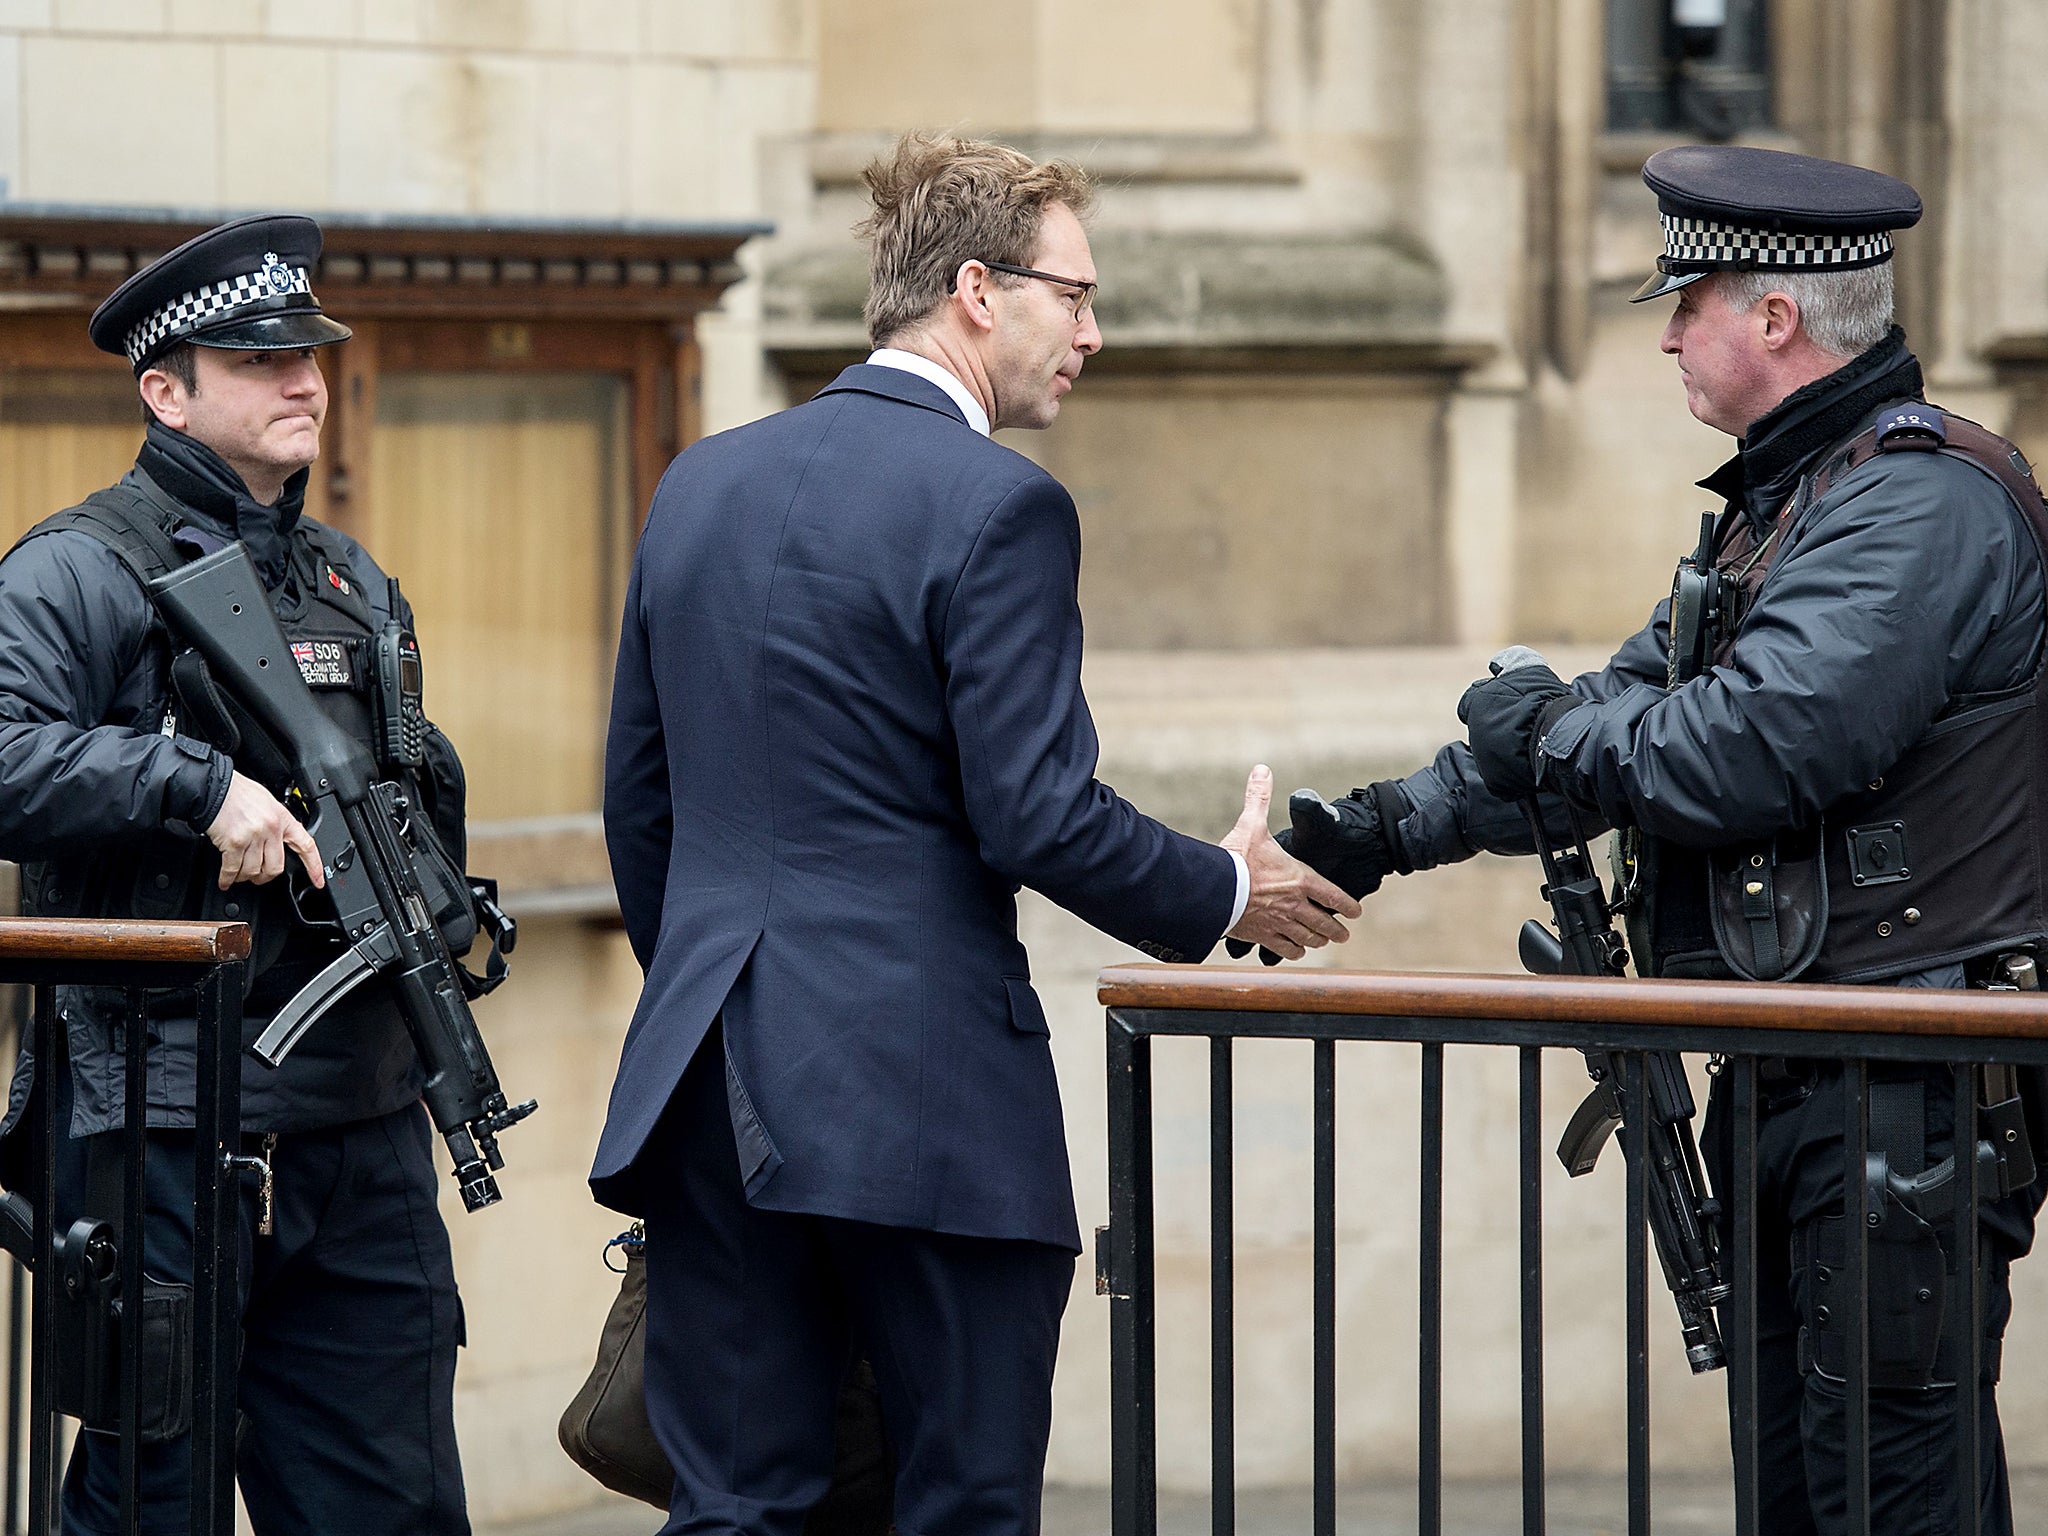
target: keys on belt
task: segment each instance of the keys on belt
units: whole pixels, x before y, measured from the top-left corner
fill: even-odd
[[[274,1156],[279,1134],[271,1131],[262,1138],[260,1156],[229,1154],[226,1159],[227,1166],[238,1171],[256,1173],[259,1183],[259,1210],[258,1235],[269,1236],[274,1234]]]

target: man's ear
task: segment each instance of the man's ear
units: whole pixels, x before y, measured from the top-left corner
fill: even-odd
[[[1791,344],[1798,333],[1800,325],[1800,315],[1797,303],[1788,295],[1776,291],[1767,294],[1758,306],[1762,327],[1761,335],[1767,350],[1778,351]]]
[[[143,402],[167,426],[175,430],[184,430],[187,424],[185,408],[186,392],[180,382],[161,369],[150,368],[138,378],[138,389]]]
[[[993,276],[980,261],[970,260],[962,263],[956,273],[954,291],[949,297],[961,321],[976,333],[985,333],[993,329],[994,323],[988,300],[993,287]]]

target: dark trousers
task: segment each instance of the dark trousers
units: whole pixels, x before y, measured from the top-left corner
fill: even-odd
[[[452,1375],[463,1328],[447,1233],[437,1211],[431,1125],[422,1106],[414,1105],[391,1115],[326,1130],[280,1135],[275,1150],[274,1235],[259,1236],[257,1183],[245,1174],[240,1204],[242,1356],[237,1388],[241,1416],[237,1479],[258,1536],[374,1532],[381,1536],[464,1536],[469,1531],[452,1420]],[[146,1269],[154,1280],[190,1283],[193,1247],[193,1139],[191,1133],[153,1132],[149,1138],[144,1243]],[[62,1527],[67,1536],[109,1536],[118,1530],[119,1446],[111,1433],[81,1433],[63,1482]],[[142,1530],[168,1536],[188,1529],[189,1435],[141,1448]],[[73,1214],[87,1207],[87,1146],[69,1141],[58,1158],[59,1204]]]
[[[796,1536],[832,1480],[839,1388],[857,1348],[872,1362],[896,1465],[895,1530],[902,1536],[1033,1536],[1037,1532],[1059,1322],[1073,1280],[1073,1255],[1033,1242],[975,1238],[756,1209],[745,1200],[726,1096],[722,1039],[715,1029],[686,1072],[638,1166],[646,1196],[648,1282],[646,1396],[651,1423],[677,1475],[665,1532],[695,1536]]]
[[[1840,1069],[1822,1065],[1803,1088],[1793,1084],[1760,1113],[1757,1134],[1758,1483],[1762,1530],[1772,1536],[1846,1536],[1846,1421],[1840,1331],[1832,1325],[1827,1288],[1840,1283],[1843,1209],[1843,1095]],[[1871,1527],[1876,1536],[1946,1536],[1956,1530],[1955,1375],[1948,1367],[1959,1351],[1943,1347],[1935,1387],[1884,1385],[1875,1368],[1869,1406]],[[1983,1299],[1983,1367],[1978,1384],[1982,1430],[1979,1497],[1983,1536],[2007,1536],[2012,1530],[2010,1493],[1995,1398],[1999,1350],[2010,1311],[2009,1262],[2030,1244],[2038,1191],[1990,1203],[1983,1209],[1977,1264]],[[1872,1315],[1938,1304],[1918,1301],[1927,1266],[1950,1269],[1956,1236],[1945,1219],[1923,1236],[1931,1248],[1916,1256],[1909,1249],[1873,1241],[1868,1250]],[[1730,1190],[1732,1130],[1724,1075],[1710,1097],[1704,1146],[1716,1190]],[[1945,1069],[1927,1075],[1927,1163],[1949,1154],[1951,1119]],[[1899,1331],[1878,1322],[1871,1331],[1872,1360],[1900,1346]],[[1731,1241],[1724,1211],[1723,1244]]]

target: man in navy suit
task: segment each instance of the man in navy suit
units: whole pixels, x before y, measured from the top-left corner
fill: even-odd
[[[987,438],[991,426],[1047,427],[1101,337],[1094,320],[1086,174],[987,143],[911,136],[869,170],[873,354],[806,404],[691,447],[657,489],[627,595],[607,753],[606,831],[623,917],[645,974],[591,1179],[598,1199],[648,1222],[647,1409],[677,1475],[666,1532],[793,1536],[830,1480],[836,1391],[853,1349],[872,1361],[897,1466],[896,1524],[902,1536],[1023,1536],[1036,1531],[1058,1327],[1080,1246],[1047,1025],[1016,933],[1015,892],[1026,883],[1100,928],[1161,959],[1200,960],[1227,931],[1291,957],[1345,935],[1358,904],[1282,852],[1265,828],[1271,774],[1254,769],[1243,819],[1219,847],[1149,820],[1094,777],[1098,743],[1080,687],[1079,528],[1073,501],[1050,474]]]

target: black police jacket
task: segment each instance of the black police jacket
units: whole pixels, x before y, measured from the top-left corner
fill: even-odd
[[[1669,601],[1603,667],[1570,685],[1589,704],[1558,723],[1571,748],[1551,763],[1546,779],[1613,826],[1632,827],[1685,849],[1721,849],[1809,826],[1889,771],[1956,702],[2028,685],[2039,667],[2044,628],[2043,560],[2021,511],[1997,482],[1973,466],[1933,453],[1881,454],[1836,480],[1798,516],[1724,662],[1675,690],[1666,688]],[[1736,457],[1701,484],[1730,498],[1730,513],[1768,525],[1814,467],[1894,401],[1919,397],[1920,371],[1898,334],[1787,401],[1756,424]],[[1458,742],[1401,784],[1411,809],[1398,823],[1403,852],[1417,869],[1487,851],[1524,854],[1532,850],[1521,812],[1487,792],[1467,745]]]
[[[259,957],[274,961],[266,974],[253,975],[245,1023],[249,1040],[324,954],[302,934],[276,935],[290,917],[281,881],[217,892],[218,856],[202,835],[224,799],[233,765],[226,754],[180,730],[169,675],[171,648],[138,579],[102,541],[84,532],[61,528],[23,539],[0,563],[0,856],[23,862],[25,906],[52,915],[132,916],[142,898],[152,915],[258,921]],[[388,1113],[418,1098],[423,1078],[402,1022],[381,986],[354,993],[312,1029],[277,1070],[243,1055],[243,1125],[253,1131],[309,1130]],[[238,537],[249,548],[292,639],[305,627],[331,632],[339,620],[306,589],[320,580],[347,587],[371,628],[387,617],[389,583],[356,542],[299,514],[303,476],[273,508],[206,488],[205,506],[175,498],[139,464],[121,482],[188,525],[203,549]],[[69,986],[56,994],[71,1066],[71,1132],[79,1136],[119,1127],[123,1100],[121,1040],[133,1020],[125,993]],[[149,1033],[148,1118],[152,1126],[191,1126],[195,1086],[195,1005],[191,992],[149,994],[143,1024]],[[34,1078],[26,1048],[10,1092],[7,1129],[20,1117]],[[448,765],[459,827],[460,769],[442,738],[439,757]]]

